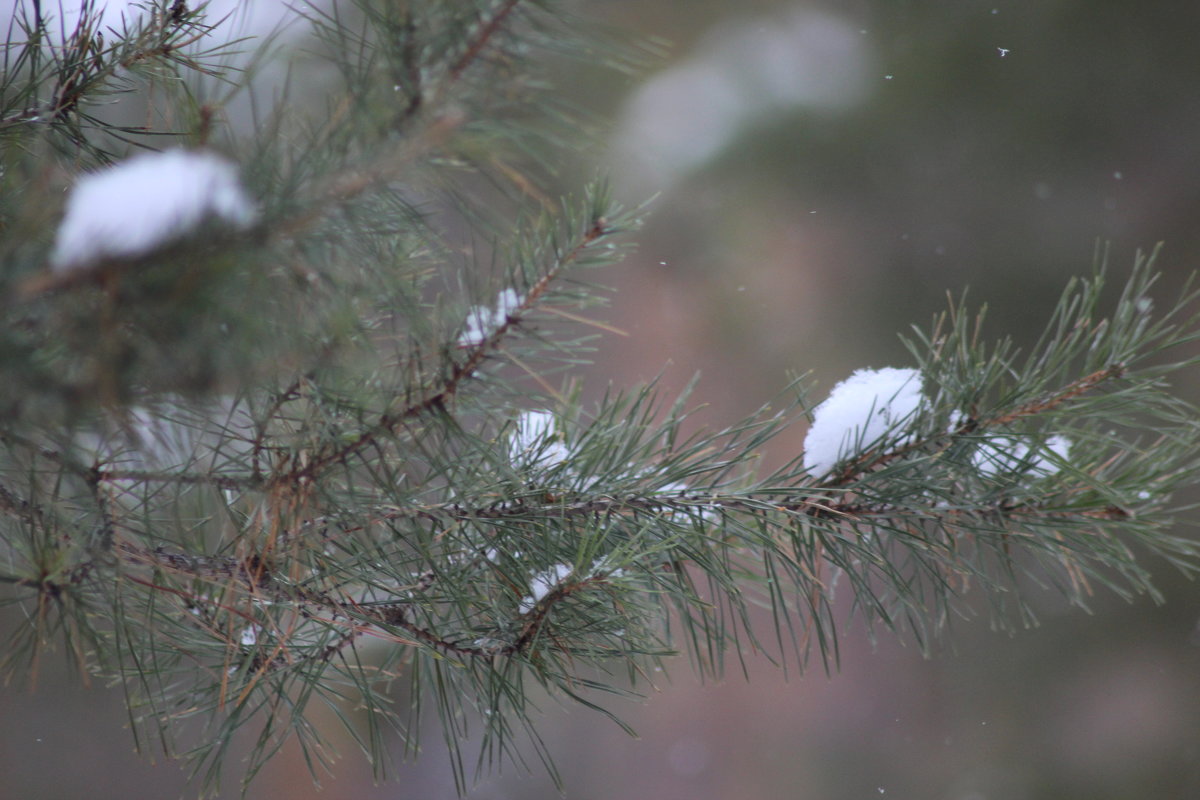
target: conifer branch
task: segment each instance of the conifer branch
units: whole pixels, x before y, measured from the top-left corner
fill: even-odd
[[[26,499],[19,496],[1,482],[0,484],[0,510],[14,516],[28,524],[35,525],[43,525],[45,517],[43,510],[37,505]]]
[[[489,338],[469,351],[465,361],[453,363],[440,385],[397,410],[382,414],[376,423],[348,443],[316,456],[294,470],[275,479],[278,484],[295,485],[311,480],[322,471],[333,465],[346,463],[347,459],[374,443],[381,436],[394,433],[416,418],[447,409],[464,382],[474,376],[489,354],[520,320],[523,314],[533,309],[555,279],[588,248],[610,233],[604,219],[595,219],[576,244],[559,256],[542,277],[529,290],[524,301],[506,318]]]
[[[852,481],[855,477],[871,471],[914,452],[949,441],[952,437],[992,430],[1022,419],[1033,417],[1057,410],[1062,406],[1109,381],[1123,377],[1126,368],[1124,364],[1116,364],[1077,379],[1049,396],[1028,402],[1020,407],[986,420],[968,417],[952,431],[912,442],[901,447],[878,453],[869,450],[861,456],[859,461],[848,463],[837,476],[832,485],[842,485]]]
[[[618,261],[638,214],[621,212],[602,185],[549,214],[544,175],[557,157],[535,128],[570,123],[523,75],[541,47],[564,53],[546,4],[516,0],[410,3],[360,1],[353,31],[336,9],[303,12],[331,69],[299,103],[291,94],[246,129],[225,128],[216,102],[196,106],[228,45],[182,1],[104,44],[89,14],[61,47],[46,49],[46,20],[35,19],[0,77],[0,145],[5,147],[0,323],[0,600],[24,612],[4,649],[4,674],[32,674],[56,638],[82,669],[123,684],[134,729],[158,735],[170,753],[182,717],[211,723],[185,755],[212,786],[240,730],[259,727],[243,773],[248,781],[290,736],[320,764],[326,734],[312,724],[314,704],[328,703],[377,765],[390,755],[382,729],[392,723],[415,754],[426,708],[435,709],[461,790],[466,720],[480,719],[484,751],[521,756],[519,734],[549,763],[536,729],[533,687],[597,710],[590,690],[626,694],[669,655],[688,650],[701,673],[720,673],[725,655],[760,649],[785,665],[837,664],[843,592],[864,622],[931,646],[953,614],[989,614],[997,626],[1029,624],[1025,584],[1051,585],[1080,605],[1099,587],[1157,598],[1148,553],[1192,575],[1200,568],[1200,545],[1171,529],[1172,516],[1193,513],[1173,497],[1200,475],[1200,413],[1163,379],[1197,362],[1168,355],[1200,339],[1194,291],[1154,312],[1152,258],[1139,258],[1116,304],[1106,302],[1104,269],[1071,284],[1028,355],[1004,338],[992,343],[960,304],[908,339],[912,366],[856,371],[814,408],[797,392],[721,430],[693,430],[688,394],[664,402],[652,384],[580,402],[574,372],[608,324],[578,310],[603,302],[583,271]],[[144,85],[125,81],[124,68],[150,87],[193,146],[119,159],[146,131],[88,118],[88,104],[103,93]],[[764,476],[759,464],[806,421],[805,447]],[[244,90],[252,69],[223,65],[229,93]],[[472,183],[481,172],[504,184],[501,200]],[[400,677],[411,685],[394,697],[384,685]]]
[[[982,427],[995,427],[1005,425],[1019,419],[1049,412],[1057,409],[1064,404],[1109,381],[1124,376],[1126,368],[1124,364],[1115,364],[1078,379],[1048,398],[1030,402],[1012,411],[982,423]]]
[[[488,44],[502,27],[519,4],[521,0],[503,0],[491,17],[481,24],[478,33],[468,42],[465,50],[462,54],[450,67],[448,74],[450,84],[456,83],[462,76],[465,71],[477,61]]]

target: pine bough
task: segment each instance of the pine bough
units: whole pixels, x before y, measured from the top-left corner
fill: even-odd
[[[258,127],[260,139],[220,149],[243,153],[244,175],[203,147],[124,159],[104,149],[131,131],[90,116],[80,81],[134,80],[133,68],[217,70],[183,48],[209,30],[186,4],[172,3],[107,47],[77,29],[72,50],[39,49],[36,23],[4,78],[26,107],[4,110],[4,331],[0,340],[0,578],[10,631],[2,656],[8,673],[34,675],[43,649],[57,641],[83,672],[121,681],[139,742],[149,732],[191,759],[211,786],[238,729],[258,727],[246,780],[288,740],[297,740],[316,769],[332,757],[309,717],[312,704],[331,707],[381,774],[396,751],[415,753],[427,706],[435,710],[461,789],[471,776],[460,744],[480,743],[479,767],[532,750],[554,771],[536,729],[535,699],[548,694],[601,710],[599,695],[637,693],[650,668],[685,650],[699,671],[718,672],[726,655],[762,650],[784,665],[836,664],[838,632],[851,618],[928,643],[960,616],[984,616],[1001,626],[1036,622],[1022,598],[1049,586],[1079,605],[1100,585],[1126,596],[1153,592],[1146,556],[1160,556],[1189,574],[1197,567],[1197,544],[1170,532],[1179,493],[1197,475],[1198,413],[1170,391],[1195,334],[1191,291],[1161,312],[1152,307],[1153,259],[1139,259],[1119,296],[1109,296],[1105,269],[1068,286],[1040,341],[1029,349],[980,337],[981,320],[958,304],[908,340],[911,366],[857,371],[814,408],[798,383],[781,402],[720,432],[694,432],[685,398],[662,402],[651,385],[582,404],[566,376],[585,359],[602,293],[588,282],[594,269],[618,260],[637,217],[614,206],[603,187],[515,225],[517,235],[495,242],[491,280],[455,254],[421,209],[465,166],[495,167],[499,153],[471,162],[509,113],[488,89],[532,41],[558,42],[543,10],[514,1],[415,11],[398,4],[359,2],[359,26],[311,11],[346,83],[332,123],[285,129],[286,106]],[[92,159],[92,174],[73,183],[62,218],[44,215],[55,188],[35,179],[37,159],[58,147]],[[764,475],[756,458],[788,427],[810,423],[805,451]],[[212,138],[212,115],[198,108],[193,135]],[[373,93],[382,81],[391,95],[386,114]],[[157,169],[170,174],[170,191],[154,189]],[[142,211],[123,226],[119,204]]]

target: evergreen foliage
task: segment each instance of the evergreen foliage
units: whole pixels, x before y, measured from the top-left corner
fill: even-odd
[[[581,403],[571,375],[594,345],[602,268],[622,258],[639,215],[616,206],[601,182],[559,202],[546,199],[559,163],[579,149],[578,126],[537,69],[571,56],[621,65],[619,55],[570,37],[564,10],[535,0],[345,1],[293,12],[315,31],[321,96],[255,82],[278,55],[274,38],[254,56],[200,5],[160,0],[105,31],[89,3],[69,31],[40,3],[23,5],[9,31],[0,83],[0,513],[0,600],[22,612],[2,651],[5,674],[33,678],[48,648],[123,688],[138,745],[184,755],[211,788],[240,729],[254,730],[247,782],[284,743],[298,741],[317,776],[333,756],[310,717],[315,705],[331,709],[382,776],[394,756],[415,753],[431,716],[451,752],[459,789],[497,760],[538,758],[553,773],[552,752],[536,733],[539,697],[567,698],[608,715],[606,695],[637,693],[648,671],[682,650],[705,675],[753,649],[799,669],[814,658],[833,669],[847,608],[873,629],[932,641],[959,616],[983,615],[1001,627],[1035,622],[1024,597],[1048,585],[1082,606],[1098,584],[1128,596],[1153,592],[1148,555],[1194,571],[1197,545],[1172,533],[1177,494],[1199,467],[1197,410],[1171,394],[1171,375],[1194,363],[1180,347],[1196,339],[1192,292],[1155,311],[1153,259],[1141,258],[1115,297],[1105,267],[1067,287],[1041,341],[1028,351],[981,336],[983,317],[960,303],[907,340],[922,389],[919,405],[876,426],[850,427],[832,469],[810,475],[803,456],[763,473],[757,454],[812,410],[801,381],[774,405],[720,432],[696,432],[688,422],[689,398],[662,398],[653,386],[612,391],[594,406]],[[252,222],[232,227],[211,213],[202,225],[169,230],[137,253],[98,247],[95,261],[58,270],[49,261],[69,187],[142,150],[181,148],[224,154],[259,207]]]

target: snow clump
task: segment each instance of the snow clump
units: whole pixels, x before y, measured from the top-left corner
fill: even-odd
[[[999,474],[1028,474],[1038,477],[1047,477],[1060,471],[1059,463],[1067,459],[1072,443],[1067,436],[1055,435],[1048,438],[1043,445],[1034,448],[1027,442],[1013,436],[995,437],[981,444],[972,457],[973,466],[983,477],[992,478]]]
[[[241,185],[235,164],[211,152],[174,150],[143,153],[80,178],[70,192],[50,262],[54,271],[63,273],[87,267],[106,258],[135,258],[189,234],[211,217],[241,230],[252,226],[258,217],[258,210]]]
[[[253,624],[243,629],[240,636],[240,642],[243,647],[251,647],[257,644],[259,632],[261,631],[261,627],[255,624]]]
[[[519,606],[520,613],[527,613],[535,608],[538,603],[564,580],[572,574],[573,567],[566,564],[557,564],[548,570],[537,574],[532,577],[530,586],[531,594],[521,600]]]
[[[474,347],[483,343],[502,325],[506,322],[510,314],[522,305],[524,297],[510,288],[502,291],[499,295],[494,309],[483,306],[474,306],[469,309],[466,320],[466,328],[460,335],[457,343],[460,348]]]
[[[912,369],[884,368],[878,370],[860,369],[834,387],[828,398],[815,409],[813,422],[806,437],[804,447],[804,467],[814,477],[826,475],[839,463],[880,439],[912,418],[923,401],[920,371]],[[895,443],[902,443],[907,437],[893,438]]]
[[[513,462],[543,469],[551,469],[567,461],[570,455],[570,451],[557,428],[555,415],[549,411],[533,410],[521,412],[517,419],[515,427],[509,443],[511,457]]]

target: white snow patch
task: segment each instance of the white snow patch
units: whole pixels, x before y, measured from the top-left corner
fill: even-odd
[[[991,478],[999,474],[1015,473],[1046,477],[1058,472],[1060,468],[1059,462],[1067,460],[1072,443],[1067,436],[1055,435],[1050,437],[1035,451],[1028,442],[1013,436],[995,437],[981,444],[972,457],[973,466],[985,477]]]
[[[537,574],[531,578],[530,589],[530,594],[522,599],[519,605],[520,613],[524,614],[530,611],[548,594],[558,586],[561,582],[572,574],[573,568],[566,564],[558,564],[548,570]]]
[[[524,297],[509,287],[499,293],[495,309],[484,306],[472,306],[467,313],[464,331],[460,334],[457,344],[461,348],[478,346],[488,339],[524,301]]]
[[[82,268],[107,257],[126,258],[138,257],[187,234],[209,218],[216,218],[236,228],[247,228],[257,220],[257,209],[240,184],[236,166],[225,158],[210,152],[177,149],[139,154],[107,168],[81,177],[71,190],[50,261],[54,271],[65,272]]]
[[[860,369],[834,387],[829,397],[816,408],[813,423],[805,439],[804,452],[804,467],[814,477],[827,474],[841,461],[876,442],[910,420],[922,403],[922,384],[920,373],[913,369],[884,368],[879,370]],[[900,443],[906,437],[894,436],[893,441]]]
[[[686,508],[674,510],[667,517],[673,521],[683,523],[698,519],[706,523],[717,522],[720,518],[720,511],[716,504],[704,504],[697,502],[688,504]],[[680,482],[669,482],[657,490],[655,494],[662,497],[680,498],[686,500],[694,499],[695,495],[687,484]]]
[[[248,647],[254,646],[258,640],[258,635],[261,629],[258,625],[253,624],[243,629],[241,633],[240,640],[242,646]]]
[[[558,432],[555,415],[549,411],[534,410],[521,412],[517,419],[515,428],[510,441],[510,452],[514,462],[544,469],[550,469],[564,463],[570,456],[570,450],[564,442],[562,434]]]

